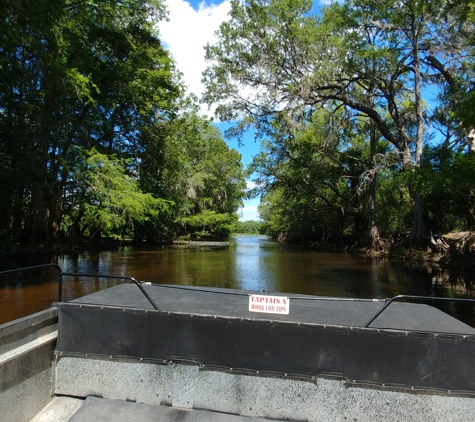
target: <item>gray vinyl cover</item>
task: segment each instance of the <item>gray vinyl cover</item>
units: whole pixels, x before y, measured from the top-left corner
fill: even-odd
[[[304,301],[291,303],[291,313],[286,316],[249,313],[246,294],[229,295],[219,291],[206,291],[169,289],[169,298],[165,289],[147,288],[162,310],[156,311],[133,290],[134,286],[118,286],[106,291],[80,299],[80,302],[59,303],[60,326],[57,351],[59,355],[133,359],[163,363],[171,361],[199,364],[202,369],[215,369],[259,376],[277,376],[313,380],[319,376],[341,377],[350,383],[373,386],[423,390],[440,390],[453,393],[475,395],[475,337],[473,329],[429,306],[394,306],[392,318],[380,316],[369,328],[361,328],[362,324],[381,307],[381,303],[369,301],[337,302]],[[433,326],[443,327],[446,332],[452,325],[454,333],[436,333]],[[413,329],[420,322],[428,329]],[[424,315],[428,312],[431,317],[424,323]],[[338,310],[339,314],[330,312],[332,308]],[[440,321],[431,321],[436,316]]]

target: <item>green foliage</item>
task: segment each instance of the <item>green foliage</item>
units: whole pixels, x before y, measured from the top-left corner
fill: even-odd
[[[0,197],[0,229],[7,237],[34,246],[52,244],[57,237],[75,234],[87,238],[100,235],[133,237],[139,241],[170,241],[183,228],[179,220],[206,211],[232,215],[239,206],[244,192],[244,181],[237,151],[229,150],[209,122],[199,117],[194,99],[185,97],[182,82],[168,53],[161,44],[155,25],[166,15],[162,0],[126,0],[119,2],[71,2],[67,0],[5,0],[0,9],[2,24],[0,31]]]
[[[305,123],[301,123],[300,131],[290,136],[274,121],[274,135],[273,142],[263,141],[261,144],[262,152],[256,156],[249,170],[257,175],[255,182],[264,198],[260,211],[268,234],[294,241],[326,239],[343,235],[364,236],[367,224],[364,206],[368,197],[367,187],[368,183],[363,174],[371,164],[370,150],[363,137],[366,130],[366,123],[351,119],[351,115],[336,110],[329,110],[316,111]],[[377,153],[385,153],[388,144],[380,139],[377,143]]]
[[[249,220],[247,221],[243,221],[245,222],[239,221],[237,222],[235,228],[235,232],[238,234],[253,234],[255,235],[262,234],[262,224],[259,222],[253,220]]]
[[[428,217],[428,225],[433,232],[443,232],[449,230],[473,230],[475,226],[475,152],[455,152],[443,145],[429,150],[422,168],[423,174],[417,181],[421,186],[421,191],[423,195]]]
[[[402,235],[406,235],[411,225],[414,204],[409,190],[407,185],[408,173],[400,170],[390,171],[382,171],[378,179],[377,201],[378,205],[377,216],[380,229],[382,236],[387,238],[392,236],[398,238]]]
[[[452,50],[457,50],[463,47],[469,50],[465,56],[463,62],[463,68],[449,80],[448,86],[443,89],[440,96],[441,100],[441,106],[436,117],[446,124],[451,124],[458,135],[458,141],[465,141],[467,133],[475,127],[475,114],[473,104],[475,100],[475,67],[473,58],[475,54],[475,3],[464,0],[450,4],[450,15],[445,28],[446,36],[446,45],[450,46]],[[475,147],[472,140],[472,151]]]
[[[194,240],[206,240],[227,239],[232,233],[237,221],[237,214],[216,213],[215,211],[205,210],[196,215],[181,218],[180,223],[183,227],[184,231]]]
[[[192,235],[196,232],[208,232],[211,238],[228,237],[232,229],[223,229],[227,225],[232,225],[237,209],[241,206],[246,187],[240,154],[226,145],[218,129],[209,122],[200,118],[193,112],[184,114],[174,122],[162,148],[163,162],[159,178],[154,178],[154,192],[159,192],[162,197],[172,200],[175,204],[174,211],[177,234],[183,236]],[[157,155],[141,165],[142,180],[149,180],[148,172],[157,165],[156,161]],[[207,224],[208,215],[219,216],[227,222],[217,221]],[[196,221],[192,216],[200,216]]]
[[[206,52],[210,64],[203,76],[207,87],[204,100],[218,105],[218,114],[222,120],[239,120],[228,135],[241,137],[245,128],[253,125],[262,141],[262,153],[256,156],[248,172],[254,172],[257,186],[255,193],[263,197],[261,213],[267,232],[290,240],[319,239],[351,235],[377,245],[378,224],[385,235],[410,232],[410,241],[421,241],[437,219],[444,228],[457,225],[458,218],[432,217],[426,206],[436,206],[433,173],[424,168],[428,142],[440,131],[447,142],[460,136],[460,124],[454,125],[453,116],[472,109],[470,83],[473,73],[473,63],[469,43],[473,28],[466,20],[467,2],[454,2],[411,0],[406,2],[348,1],[323,7],[318,14],[311,14],[312,2],[303,0],[252,0],[244,2],[236,0],[231,2],[230,20],[221,25],[216,45],[207,45]],[[439,92],[438,110],[434,106],[433,92]],[[467,193],[458,202],[471,200]],[[438,179],[449,177],[439,172]],[[457,101],[465,95],[466,103]]]
[[[144,194],[139,189],[137,181],[126,173],[127,161],[119,159],[115,156],[109,156],[98,153],[95,148],[88,152],[78,151],[83,158],[82,163],[78,165],[72,177],[77,187],[76,194],[69,197],[71,209],[68,214],[70,221],[77,221],[76,226],[79,230],[78,234],[85,237],[106,236],[121,236],[128,230],[132,233],[134,224],[142,224],[152,218],[157,218],[160,211],[167,207],[166,203],[160,199],[156,199],[150,194]],[[65,232],[70,228],[65,227]]]
[[[0,254],[11,253],[15,251],[18,246],[16,242],[12,239],[11,238],[8,233],[7,230],[1,229],[0,232]]]

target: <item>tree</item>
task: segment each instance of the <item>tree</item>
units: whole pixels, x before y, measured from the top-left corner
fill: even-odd
[[[179,137],[174,137],[175,142],[170,145],[170,162],[176,162],[167,171],[166,175],[169,186],[173,188],[174,192],[180,195],[180,200],[175,200],[178,205],[176,221],[180,227],[179,232],[184,235],[196,232],[207,233],[215,237],[228,237],[237,219],[237,209],[241,206],[246,187],[240,154],[226,145],[219,130],[203,119],[187,117]]]
[[[74,231],[74,234],[83,238],[88,238],[106,236],[115,236],[119,237],[124,234],[133,232],[133,226],[144,222],[152,218],[157,218],[157,212],[167,210],[169,206],[166,201],[154,198],[151,194],[145,194],[140,191],[137,180],[126,174],[127,161],[110,155],[101,154],[94,148],[90,151],[78,150],[77,154],[80,158],[81,164],[77,166],[71,176],[71,180],[74,181],[75,189],[69,190],[65,205],[69,207],[63,229],[65,232]]]
[[[232,1],[230,20],[220,26],[218,44],[207,47],[207,58],[211,64],[203,75],[207,88],[204,98],[208,103],[218,103],[217,113],[224,120],[239,120],[232,134],[240,135],[246,126],[253,124],[262,135],[267,133],[276,115],[285,120],[290,134],[296,131],[301,120],[318,109],[332,108],[335,104],[352,111],[354,118],[365,118],[371,120],[372,143],[377,138],[375,130],[399,151],[401,166],[408,171],[418,171],[422,157],[423,145],[427,137],[424,123],[426,111],[422,98],[425,83],[431,83],[444,73],[434,62],[434,57],[440,62],[443,56],[437,53],[437,26],[441,18],[442,2],[429,3],[417,0],[377,2],[366,0],[334,4],[322,10],[320,16],[310,15],[312,2],[303,0],[251,0],[244,3]],[[422,207],[422,198],[419,192],[412,190],[414,202],[414,216],[410,240],[416,243],[425,237]],[[443,66],[449,67],[452,59],[448,57]]]
[[[241,234],[253,234],[257,235],[261,233],[261,223],[253,220],[248,220],[243,222],[241,221],[237,221],[235,232]]]
[[[25,243],[34,245],[49,244],[60,232],[67,203],[66,198],[75,187],[69,176],[82,164],[75,152],[78,148],[90,151],[95,148],[100,152],[125,158],[131,156],[139,158],[146,147],[144,143],[147,128],[172,119],[179,106],[183,91],[167,52],[162,48],[158,36],[152,25],[153,18],[164,18],[164,8],[160,1],[127,0],[122,2],[71,2],[67,0],[16,1],[6,0],[0,10],[2,21],[0,55],[0,158],[5,165],[0,169],[1,199],[0,213],[2,228]]]
[[[436,120],[446,128],[446,139],[450,140],[455,135],[455,142],[463,146],[468,145],[469,151],[475,151],[475,113],[473,109],[473,103],[475,99],[474,85],[475,81],[475,68],[473,60],[475,49],[475,32],[474,28],[475,16],[475,8],[473,2],[463,0],[448,4],[449,11],[444,26],[444,45],[451,55],[462,56],[462,65],[456,69],[447,68],[434,57],[433,64],[439,68],[447,83],[445,89],[441,91],[442,104],[435,116]]]
[[[312,240],[317,241],[349,235],[359,238],[364,238],[368,223],[365,207],[369,194],[366,187],[373,175],[366,176],[365,172],[371,162],[370,149],[365,141],[367,134],[367,126],[364,121],[354,120],[343,110],[326,110],[322,109],[314,113],[307,122],[306,126],[292,136],[279,131],[278,123],[274,120],[273,125],[275,129],[271,141],[261,141],[262,152],[255,157],[248,172],[256,174],[257,193],[264,196],[264,201],[267,205],[263,220],[267,223],[270,218],[274,222],[268,226],[271,235],[292,240]],[[385,153],[386,143],[377,142],[377,154]]]

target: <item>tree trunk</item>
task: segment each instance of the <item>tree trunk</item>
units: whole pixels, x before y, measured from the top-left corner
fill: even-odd
[[[404,169],[408,170],[413,168],[412,156],[411,151],[406,142],[404,142],[403,147],[399,149],[399,152],[402,163]]]
[[[470,128],[468,135],[467,134],[468,141],[469,151],[474,152],[475,152],[475,130],[473,127],[471,130]]]
[[[43,197],[40,186],[33,186],[31,190],[31,201],[29,206],[29,210],[25,224],[25,228],[23,238],[24,244],[37,246],[44,245],[48,240],[47,226],[45,220],[45,211]]]
[[[409,245],[415,245],[419,244],[427,238],[427,233],[425,228],[423,214],[422,197],[420,193],[416,192],[414,198],[414,213],[413,222],[410,234],[408,240]]]
[[[376,223],[376,173],[375,173],[369,187],[368,215],[368,245],[372,248],[376,246],[379,240],[379,231],[378,227]]]
[[[12,202],[12,213],[11,232],[12,236],[16,238],[21,238],[24,230],[25,212],[25,188],[21,189],[18,189],[13,197]]]
[[[415,38],[414,43],[414,74],[415,82],[414,86],[415,90],[415,98],[416,120],[417,127],[416,142],[416,148],[415,163],[416,169],[420,167],[421,160],[423,147],[423,138],[424,134],[423,117],[422,101],[421,86],[421,76],[420,61],[418,45],[418,31],[414,35]]]
[[[422,96],[421,91],[421,62],[419,52],[419,40],[421,27],[421,23],[415,19],[411,22],[412,26],[412,41],[414,65],[414,79],[416,124],[417,128],[416,139],[416,143],[415,166],[414,171],[418,171],[420,167],[422,155],[424,130],[423,121]],[[409,238],[409,245],[417,245],[427,238],[427,234],[425,228],[423,214],[423,208],[422,197],[417,186],[413,193],[414,199],[414,213],[413,222]]]
[[[372,177],[369,188],[368,213],[368,226],[367,241],[370,248],[374,248],[377,244],[379,240],[379,230],[376,221],[376,197],[377,175],[376,171],[374,171]],[[370,123],[370,157],[372,165],[376,166],[375,160],[377,149],[376,127],[375,123],[371,118]],[[370,106],[374,108],[374,95],[373,97],[374,86],[372,86],[369,93],[370,101]]]
[[[13,194],[14,193],[10,192],[4,195],[2,203],[0,207],[0,231],[4,231],[6,233],[10,234],[11,225],[12,209],[13,198]]]

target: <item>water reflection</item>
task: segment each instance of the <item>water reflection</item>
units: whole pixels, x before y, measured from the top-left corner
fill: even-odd
[[[141,248],[125,247],[110,251],[97,251],[63,255],[39,256],[25,260],[0,263],[2,269],[56,262],[65,272],[120,275],[163,284],[209,286],[260,291],[264,289],[277,292],[339,297],[382,298],[391,297],[399,294],[453,297],[475,297],[473,274],[457,274],[426,266],[408,265],[383,259],[371,259],[340,253],[321,253],[301,246],[281,244],[262,236],[244,236],[235,238],[228,247],[221,249],[185,249],[174,247]],[[57,276],[51,268],[0,278],[0,323],[49,307],[56,298]],[[67,277],[64,284],[63,297],[68,300],[117,284],[122,281],[93,277]],[[452,305],[447,306],[475,322],[474,306]]]
[[[235,273],[238,289],[260,291],[267,288],[271,291],[283,291],[278,289],[278,278],[274,266],[273,258],[276,254],[267,238],[255,236],[240,237],[235,239]]]

